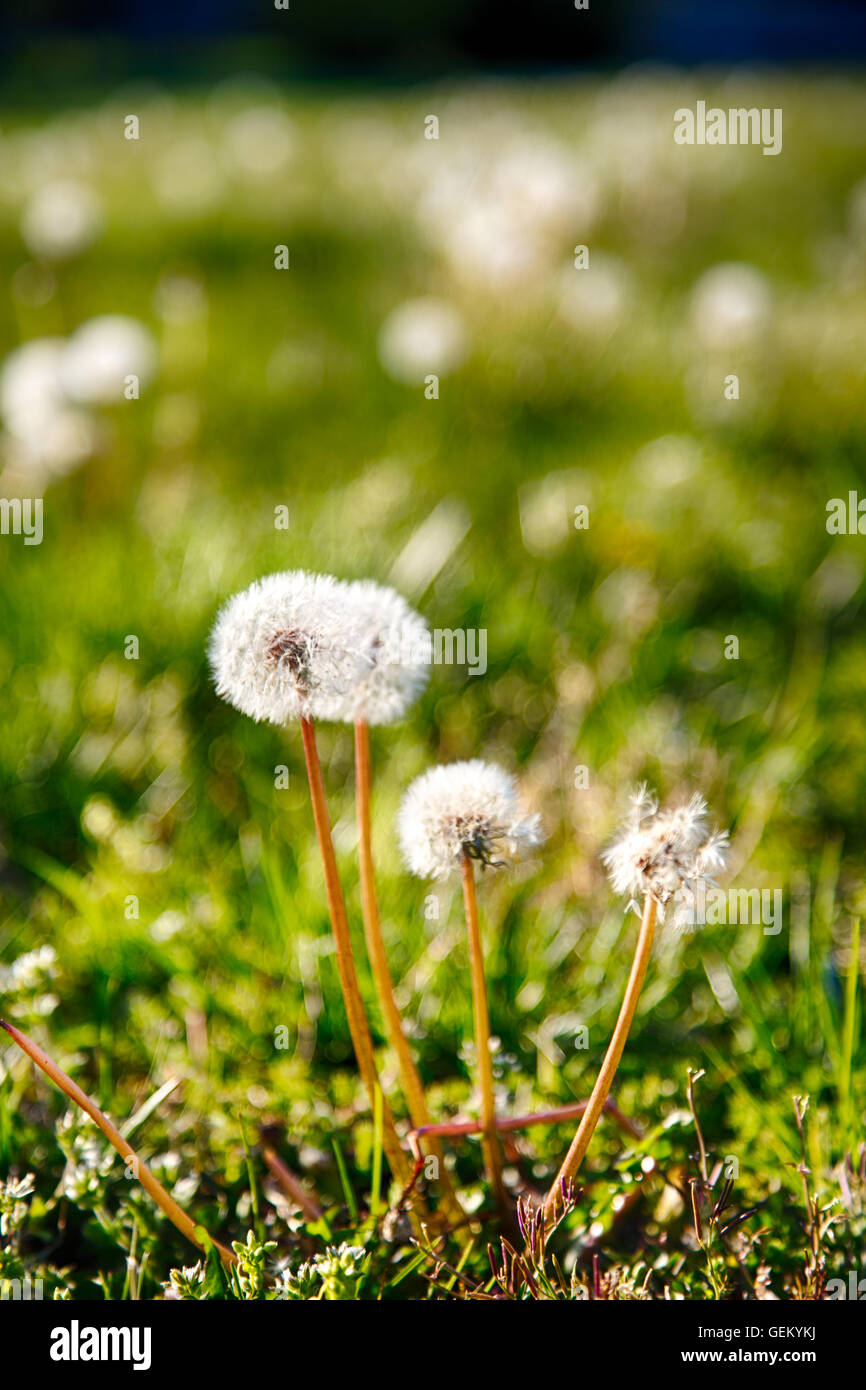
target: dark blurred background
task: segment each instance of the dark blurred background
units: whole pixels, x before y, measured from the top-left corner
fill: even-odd
[[[529,6],[507,8],[496,0],[439,0],[408,4],[395,0],[290,0],[288,10],[277,10],[272,0],[188,0],[180,6],[172,0],[28,0],[3,0],[1,69],[6,91],[17,99],[47,81],[82,85],[152,75],[209,80],[246,62],[257,70],[304,80],[352,76],[404,82],[480,69],[515,72],[613,66],[638,60],[690,65],[704,63],[851,63],[866,57],[866,5],[860,0],[731,0],[713,5],[691,0],[591,0],[589,10],[577,10],[572,0],[536,0]]]

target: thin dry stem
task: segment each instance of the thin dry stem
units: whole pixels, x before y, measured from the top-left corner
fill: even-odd
[[[308,718],[301,718],[301,729],[316,830],[324,871],[328,907],[336,946],[336,957],[351,1038],[362,1079],[368,1094],[371,1111],[375,1114],[377,1090],[382,1090],[376,1066],[371,1033],[359,988],[343,896],[338,873],[313,722]],[[383,1146],[392,1173],[402,1184],[407,1181],[410,1172],[407,1156],[401,1147],[390,1109],[382,1091]]]
[[[582,1162],[603,1109],[622,1055],[635,1012],[650,955],[657,915],[657,903],[649,893],[645,899],[640,930],[628,982],[616,1026],[586,1110],[564,1161],[548,1193],[544,1207],[545,1219],[548,1223],[555,1219],[556,1211],[561,1201],[563,1183],[573,1182]]]
[[[507,1215],[508,1203],[502,1175],[502,1160],[496,1124],[488,1006],[483,954],[478,917],[473,864],[468,856],[464,855],[461,862],[464,899],[469,941],[477,1062],[481,1096],[482,1146],[487,1174],[500,1214]]]
[[[196,1232],[204,1229],[189,1217],[152,1174],[147,1166],[120,1132],[89,1096],[28,1037],[8,1022],[0,1019],[0,1026],[63,1093],[91,1117],[115,1149],[127,1163],[131,1160],[133,1174],[167,1217],[186,1238],[206,1253],[208,1248]],[[237,1264],[237,1259],[233,1252],[218,1242],[212,1241],[225,1264]]]
[[[418,1130],[431,1124],[422,1082],[403,1031],[401,1015],[395,1000],[378,907],[372,849],[370,801],[371,797],[371,767],[369,729],[365,722],[359,720],[355,726],[356,797],[362,913],[369,958],[389,1042],[397,1057],[403,1089],[413,1126]],[[460,1206],[445,1167],[441,1146],[434,1139],[429,1146],[438,1161],[440,1190],[443,1208],[454,1221],[462,1221],[465,1214]]]
[[[308,1219],[314,1222],[321,1220],[323,1214],[321,1209],[313,1198],[272,1147],[266,1144],[261,1151],[264,1160],[274,1177],[292,1201],[294,1201]]]
[[[585,1114],[589,1101],[582,1101],[531,1114],[515,1116],[495,1116],[495,1127],[498,1132],[512,1132],[578,1118]],[[466,1136],[483,1131],[483,1124],[477,1120],[453,1120],[416,1128],[409,1132],[407,1139],[416,1159],[421,1155],[419,1141],[436,1135],[445,1138]],[[608,1097],[603,1108],[625,1132],[635,1139],[643,1138],[642,1132]]]

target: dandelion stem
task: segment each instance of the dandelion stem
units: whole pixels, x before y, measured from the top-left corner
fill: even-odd
[[[581,1118],[588,1107],[589,1101],[583,1101],[532,1114],[514,1116],[495,1116],[495,1129],[500,1132],[511,1132]],[[453,1138],[483,1132],[483,1124],[476,1120],[454,1120],[447,1122],[420,1127],[409,1132],[407,1139],[416,1160],[420,1155],[419,1141],[434,1136]],[[608,1097],[603,1108],[625,1132],[635,1139],[642,1139],[643,1133]]]
[[[545,1219],[549,1225],[555,1218],[557,1208],[562,1199],[563,1185],[573,1181],[580,1167],[603,1109],[622,1055],[635,1012],[650,955],[657,915],[657,902],[651,894],[645,896],[641,925],[627,986],[615,1028],[586,1110],[564,1161],[547,1195],[544,1206]]]
[[[501,1153],[496,1127],[488,1004],[480,930],[479,926],[473,864],[469,856],[464,854],[461,861],[463,888],[469,940],[477,1063],[481,1097],[481,1117],[483,1128],[482,1145],[488,1179],[501,1215],[507,1214],[508,1204],[502,1176]]]
[[[372,850],[371,819],[371,766],[369,728],[365,721],[356,721],[355,729],[356,796],[362,912],[369,957],[387,1035],[398,1061],[402,1085],[413,1126],[419,1130],[431,1124],[422,1082],[403,1031],[402,1020],[393,992],[393,986],[379,915]],[[430,1146],[439,1163],[439,1181],[443,1205],[453,1219],[462,1220],[465,1215],[458,1202],[445,1167],[441,1147],[435,1139]]]
[[[376,1066],[371,1034],[359,988],[343,896],[338,873],[313,722],[309,717],[302,717],[300,723],[317,836],[323,864],[328,905],[336,947],[337,962],[350,1033],[361,1076],[368,1094],[371,1111],[375,1114],[377,1089],[381,1086]],[[391,1113],[383,1094],[383,1146],[393,1174],[400,1182],[405,1182],[409,1174],[409,1163],[400,1143]]]
[[[309,1221],[318,1222],[323,1219],[323,1212],[314,1199],[271,1146],[265,1145],[262,1150],[264,1160],[274,1177],[286,1193],[298,1206]]]
[[[90,1116],[115,1149],[131,1168],[131,1172],[177,1229],[201,1250],[207,1252],[207,1245],[201,1238],[204,1229],[191,1219],[152,1174],[147,1166],[120,1132],[89,1096],[28,1037],[8,1022],[0,1019],[0,1025],[16,1043],[65,1095]],[[237,1264],[236,1257],[232,1251],[218,1242],[212,1242],[226,1264]]]
[[[361,896],[364,925],[371,966],[388,1038],[398,1060],[402,1083],[413,1125],[419,1127],[430,1122],[422,1084],[403,1031],[400,1013],[393,995],[393,986],[382,933],[376,893],[372,853],[370,808],[371,774],[369,731],[366,723],[358,722],[355,727],[356,796]]]

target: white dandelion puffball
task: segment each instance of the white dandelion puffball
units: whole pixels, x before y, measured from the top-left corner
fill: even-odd
[[[240,711],[259,721],[282,725],[294,719],[316,717],[336,700],[343,700],[364,674],[362,660],[353,641],[355,634],[342,605],[336,601],[339,583],[329,575],[312,575],[302,571],[286,571],[266,576],[229,600],[218,615],[210,640],[209,656],[218,694]]]
[[[41,187],[26,205],[21,218],[21,233],[24,241],[32,255],[49,260],[67,259],[85,250],[95,239],[101,227],[102,215],[99,199],[89,187],[74,180],[59,180]]]
[[[63,404],[62,365],[65,349],[65,340],[59,337],[31,339],[12,350],[5,359],[0,370],[0,410],[7,425],[15,433],[26,431],[31,424],[37,427],[39,418],[46,410],[59,408]]]
[[[467,335],[462,317],[452,305],[434,298],[423,298],[404,302],[390,314],[381,328],[378,346],[379,358],[386,372],[396,381],[411,385],[420,385],[429,374],[442,376],[458,368],[464,360],[467,352]]]
[[[632,900],[649,894],[658,903],[663,918],[665,906],[674,899],[678,917],[687,916],[694,903],[694,894],[699,882],[714,883],[711,875],[725,867],[728,838],[727,832],[708,832],[707,807],[703,797],[696,793],[684,807],[669,811],[659,811],[656,799],[642,786],[632,798],[632,807],[619,836],[601,855],[616,893],[629,894]]]
[[[68,341],[62,365],[62,378],[65,391],[72,400],[88,404],[107,404],[124,401],[125,378],[135,375],[142,385],[152,377],[156,362],[156,349],[153,337],[147,328],[135,319],[120,315],[105,315],[88,320],[75,331]]]
[[[21,427],[8,430],[0,441],[3,457],[9,471],[5,485],[11,485],[11,479],[16,478],[23,487],[27,479],[30,486],[40,486],[69,473],[82,464],[95,451],[97,435],[90,417],[84,412],[66,408],[45,411],[37,427]]]
[[[514,779],[497,766],[477,759],[435,767],[415,780],[408,789],[398,814],[397,829],[403,857],[410,871],[421,878],[440,878],[458,869],[464,856],[481,861],[482,865],[502,866],[504,854],[514,858],[544,842],[540,815],[522,816]]]
[[[750,342],[762,332],[770,318],[771,300],[769,284],[762,272],[747,264],[731,262],[720,264],[706,271],[697,282],[691,295],[691,318],[694,329],[701,342],[709,347],[723,347]]]
[[[335,598],[345,617],[351,647],[360,660],[360,676],[342,696],[322,697],[317,702],[317,717],[348,722],[362,720],[371,725],[389,724],[400,718],[420,694],[428,681],[432,654],[432,639],[427,625],[396,590],[368,580],[336,585]]]
[[[14,473],[22,475],[62,475],[79,465],[93,451],[94,429],[86,414],[69,406],[63,388],[62,371],[66,345],[62,338],[32,339],[12,350],[0,367],[0,411],[5,429],[4,454]]]

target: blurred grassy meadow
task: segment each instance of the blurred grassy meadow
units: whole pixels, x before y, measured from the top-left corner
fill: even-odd
[[[501,1111],[520,1113],[588,1096],[616,1017],[637,928],[598,862],[636,783],[645,780],[673,804],[700,790],[733,840],[728,886],[784,890],[782,931],[732,924],[661,933],[614,1094],[648,1136],[631,1147],[603,1121],[582,1175],[586,1191],[556,1241],[565,1268],[585,1277],[593,1250],[625,1289],[701,1299],[717,1292],[678,1191],[696,1171],[686,1069],[705,1068],[695,1098],[712,1160],[736,1159],[735,1209],[755,1208],[718,1260],[726,1296],[801,1296],[808,1287],[803,1180],[792,1096],[808,1094],[807,1156],[816,1203],[838,1218],[822,1238],[828,1278],[861,1268],[866,1184],[857,1174],[866,1092],[853,924],[863,910],[866,655],[863,536],[827,533],[827,501],[866,487],[866,91],[852,79],[632,70],[606,78],[371,92],[287,90],[249,78],[200,94],[130,89],[91,107],[0,116],[1,497],[44,497],[43,544],[0,536],[3,605],[0,632],[0,1012],[37,1040],[120,1123],[172,1077],[181,1083],[136,1128],[134,1140],[184,1207],[224,1241],[256,1225],[239,1116],[254,1147],[259,1222],[290,1268],[320,1248],[268,1176],[256,1146],[264,1135],[329,1208],[331,1236],[367,1246],[362,1297],[439,1297],[416,1253],[363,1226],[376,1146],[351,1056],[297,731],[255,725],[215,698],[204,651],[218,605],[259,575],[295,566],[392,583],[438,628],[487,631],[487,673],[441,664],[406,723],[374,732],[374,833],[384,925],[401,1004],[436,1115],[474,1114],[467,951],[457,889],[410,879],[397,856],[393,818],[409,780],[435,762],[483,755],[511,770],[550,834],[545,850],[515,871],[485,873],[480,889]],[[133,1239],[142,1298],[195,1256],[12,1044],[0,1049],[0,1179],[35,1173],[35,1191],[7,1230],[0,1276],[31,1268],[74,1297],[125,1296]],[[10,353],[34,338],[78,343],[78,368],[96,371],[76,330],[107,314],[141,323],[141,398],[86,398],[16,403]],[[782,107],[784,152],[676,146],[672,112],[701,98],[720,106]],[[360,957],[351,731],[325,725],[319,737],[338,853]],[[517,1134],[510,1167],[543,1190],[572,1137],[570,1124]],[[481,1200],[479,1146],[474,1138],[448,1146],[470,1204]],[[479,1285],[490,1278],[482,1239],[466,1264]],[[335,1136],[361,1215],[345,1210]],[[79,222],[80,237],[59,245],[55,227]],[[139,116],[139,139],[123,138],[127,114]]]

